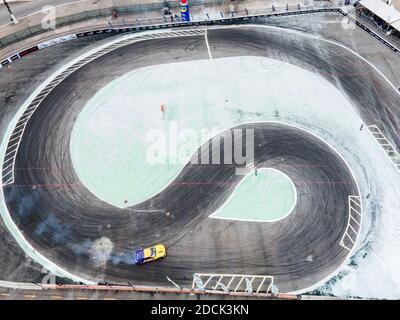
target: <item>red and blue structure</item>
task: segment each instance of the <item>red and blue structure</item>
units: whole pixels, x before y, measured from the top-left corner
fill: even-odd
[[[180,0],[180,4],[181,20],[184,22],[189,22],[190,20],[189,7],[188,0]]]

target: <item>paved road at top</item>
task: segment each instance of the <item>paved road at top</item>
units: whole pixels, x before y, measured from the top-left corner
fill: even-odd
[[[50,5],[55,6],[62,5],[67,3],[76,2],[76,0],[33,0],[35,1],[16,3],[9,3],[9,5],[16,18],[19,19],[22,17],[41,10],[45,6]],[[10,22],[10,17],[8,11],[1,0],[0,7],[0,26],[6,24]]]

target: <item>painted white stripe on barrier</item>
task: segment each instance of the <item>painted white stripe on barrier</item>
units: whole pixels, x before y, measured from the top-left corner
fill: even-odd
[[[5,181],[4,185],[7,185],[13,183],[14,179],[14,177],[11,177],[11,178],[6,181]]]
[[[7,166],[3,168],[2,172],[7,171],[8,168],[12,167],[12,163]]]

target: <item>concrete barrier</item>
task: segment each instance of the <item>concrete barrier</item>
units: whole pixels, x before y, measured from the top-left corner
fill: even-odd
[[[0,56],[0,69],[30,53],[43,49],[55,44],[94,34],[107,33],[137,32],[137,31],[184,27],[221,25],[247,23],[256,21],[260,18],[267,18],[277,16],[286,16],[299,15],[322,12],[338,12],[338,8],[305,8],[301,10],[298,10],[296,5],[296,9],[292,10],[288,10],[286,9],[267,12],[260,14],[252,14],[249,12],[238,14],[234,17],[226,16],[222,18],[210,20],[196,20],[188,22],[165,22],[162,18],[158,21],[152,20],[145,24],[136,25],[132,24],[120,25],[115,25],[112,27],[104,28],[104,25],[96,28],[95,26],[82,30],[74,30],[72,33],[71,30],[67,29],[67,33],[59,33],[49,38],[36,43],[34,45],[18,47],[18,51],[13,51],[4,56]]]

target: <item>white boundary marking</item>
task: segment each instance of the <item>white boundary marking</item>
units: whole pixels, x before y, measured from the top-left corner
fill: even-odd
[[[253,162],[252,163],[245,165],[247,166],[243,168],[241,167],[237,167],[235,170],[235,175],[242,175],[246,176],[247,175],[251,172],[256,170],[257,169]]]
[[[362,214],[362,200],[360,196],[348,196],[348,206],[349,214],[348,219],[347,226],[343,235],[340,241],[340,245],[346,249],[350,252],[353,249],[346,246],[344,242],[346,238],[350,240],[354,246],[356,240],[361,228],[361,224],[358,220],[354,218],[354,215],[358,215],[361,220]],[[356,231],[351,225],[351,220],[353,220],[358,226],[358,230]],[[354,241],[353,238],[349,232],[350,228],[356,236],[355,237]],[[355,207],[351,204],[353,203],[359,208],[353,208]]]
[[[392,144],[386,137],[382,132],[377,125],[371,125],[366,128],[368,128],[368,132],[371,134],[374,139],[385,153],[387,155],[391,162],[398,171],[400,171],[400,154]],[[393,159],[399,159],[398,162],[397,162]]]
[[[210,48],[208,38],[208,34],[207,30],[209,29],[205,29],[205,39],[208,52],[210,60],[212,60],[213,59]]]

